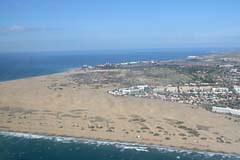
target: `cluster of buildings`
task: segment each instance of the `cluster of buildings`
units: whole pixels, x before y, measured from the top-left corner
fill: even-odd
[[[166,101],[188,104],[204,106],[211,107],[214,112],[234,114],[239,116],[239,110],[233,109],[236,108],[240,109],[240,67],[239,63],[235,63],[227,61],[224,59],[217,63],[207,62],[210,60],[205,61],[202,57],[196,56],[189,56],[185,59],[190,63],[182,62],[173,62],[169,65],[170,64],[166,62],[154,61],[139,61],[127,62],[112,64],[108,63],[95,66],[98,68],[106,69],[117,68],[124,68],[130,66],[138,66],[144,64],[147,66],[157,66],[166,64],[180,72],[184,74],[189,75],[195,78],[195,83],[191,83],[175,85],[159,86],[140,85],[117,89],[112,91],[108,91],[108,93],[117,96],[131,96],[148,98],[155,99],[160,99]],[[194,62],[194,64],[189,62]]]
[[[222,73],[223,74],[219,74],[214,77],[214,81],[215,81],[220,84],[225,84],[236,85],[240,85],[240,66],[238,65],[227,64],[225,65],[221,65],[220,64],[219,69]]]
[[[229,91],[229,88],[225,87],[215,87],[207,85],[203,85],[189,84],[184,84],[186,85],[178,86],[174,86],[170,85],[166,86],[158,86],[153,88],[153,92],[156,93],[173,93],[178,94],[176,93],[184,94],[182,93],[189,94],[206,94],[210,93],[219,94],[224,94],[231,93],[233,92]]]
[[[111,91],[108,91],[108,93],[113,95],[116,96],[123,96],[128,95],[139,96],[143,96],[147,94],[149,90],[149,86],[147,85],[137,85],[139,86],[134,86],[127,88],[122,88]]]
[[[137,65],[141,65],[139,64],[144,65],[151,65],[158,64],[156,63],[160,61],[154,60],[150,60],[148,61],[132,61],[128,62],[114,63],[108,63],[96,65],[97,68],[104,69],[111,69],[124,67],[128,66]]]
[[[240,105],[240,86],[235,86],[234,85],[232,89],[225,87],[211,86],[206,83],[199,85],[191,83],[192,84],[187,84],[180,86],[174,86],[170,85],[166,86],[152,86],[144,85],[132,86],[128,88],[122,88],[107,92],[115,96],[127,96],[127,95],[131,96],[148,98],[155,99],[160,99],[166,101],[181,103],[188,104],[203,106],[208,107],[213,107],[218,106],[219,110],[215,108],[213,110],[214,112],[225,113],[238,114],[238,110],[236,111],[225,107],[237,108],[237,105]],[[221,107],[224,108],[226,109],[221,109]]]
[[[236,91],[238,91],[239,87],[235,86],[233,90],[230,89],[226,87],[208,86],[171,86],[161,87],[157,86],[159,87],[154,88],[152,93],[155,98],[157,98],[168,101],[182,103],[195,105],[208,106],[222,106],[226,107],[228,106],[232,107],[236,107],[239,105],[240,101],[240,93]]]

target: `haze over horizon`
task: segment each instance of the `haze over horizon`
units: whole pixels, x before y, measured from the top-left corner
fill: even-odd
[[[206,0],[197,1],[184,0],[180,1],[174,0],[139,0],[123,1],[97,0],[93,1],[73,0],[69,1],[63,0],[59,1],[55,0],[48,1],[48,0],[37,1],[31,0],[14,0],[10,1],[6,0],[2,0],[0,7],[0,52],[49,51],[83,50],[106,49],[160,48],[174,48],[209,47],[232,48],[240,46],[240,22],[239,18],[240,12],[240,1],[235,0],[221,1],[214,0],[210,1]]]

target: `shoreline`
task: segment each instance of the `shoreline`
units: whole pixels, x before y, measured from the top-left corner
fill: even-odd
[[[46,98],[40,95],[50,96],[54,97],[63,92],[50,91],[46,92],[47,88],[39,86],[42,92],[35,93],[35,89],[33,90],[31,85],[29,85],[29,94],[26,95],[15,93],[17,98],[22,101],[23,96],[27,98],[31,95],[34,101],[30,102],[29,100],[21,102],[20,106],[17,100],[14,104],[12,98],[5,95],[8,100],[0,105],[0,121],[2,118],[1,128],[6,131],[30,133],[44,135],[58,135],[63,136],[78,137],[86,139],[97,139],[115,141],[115,140],[123,142],[140,143],[152,145],[173,146],[181,148],[191,149],[201,151],[206,151],[239,154],[236,142],[235,150],[233,146],[225,147],[221,144],[213,143],[213,139],[218,136],[233,136],[230,134],[224,135],[228,132],[220,132],[220,125],[228,126],[229,122],[219,123],[216,131],[221,135],[214,135],[215,128],[210,134],[209,131],[200,130],[201,135],[200,137],[190,137],[183,141],[181,134],[188,134],[183,130],[175,126],[178,121],[183,125],[194,129],[194,125],[198,124],[210,129],[212,126],[207,126],[208,123],[202,123],[201,119],[197,120],[193,116],[194,124],[184,114],[189,113],[190,115],[199,114],[206,117],[211,121],[213,120],[217,123],[222,121],[224,116],[217,114],[208,112],[198,107],[193,108],[188,105],[182,105],[155,100],[147,99],[141,99],[133,97],[114,97],[105,93],[103,89],[99,89],[83,88],[78,91],[69,91],[65,93],[74,96],[80,100],[79,103],[64,101],[59,107],[59,101],[61,98],[56,99],[56,105],[52,105],[52,99],[46,100]],[[31,83],[32,85],[47,82],[40,82],[48,77],[44,76],[43,77],[33,78],[8,82],[6,84],[17,87],[25,86]],[[138,133],[142,125],[147,125],[155,134],[157,131],[156,126],[160,125],[163,129],[159,136],[154,136],[146,132]],[[92,120],[100,121],[95,125],[103,125],[103,129],[91,130],[88,125],[93,125]],[[115,121],[109,125],[117,130],[113,132],[105,132],[109,128],[105,126],[105,121]],[[137,118],[146,120],[148,122],[137,122],[131,121]],[[65,74],[61,74],[50,76],[55,78],[66,75],[66,71]],[[152,114],[144,112],[150,108],[149,107],[153,109]],[[88,96],[94,96],[93,100],[89,102]],[[200,140],[201,137],[208,137],[208,140]],[[112,102],[115,105],[115,109],[111,108]],[[171,140],[165,140],[166,137],[171,137]],[[103,100],[103,102],[94,101],[99,99]],[[68,109],[63,106],[73,106]],[[162,134],[167,131],[170,135]],[[111,115],[108,119],[102,118]],[[143,138],[135,138],[139,135]],[[136,117],[132,115],[137,114],[139,115]],[[81,127],[85,128],[81,132]],[[3,106],[12,106],[7,108]],[[150,116],[154,116],[153,120]],[[75,127],[71,126],[75,123]],[[42,100],[47,102],[42,103]],[[225,148],[218,148],[218,146]],[[72,100],[68,98],[66,100]],[[75,115],[74,111],[77,111]],[[88,118],[84,118],[86,115]],[[129,132],[127,135],[125,132]],[[55,109],[51,107],[56,107]]]
[[[0,83],[5,82],[13,81],[17,80],[21,80],[31,78],[46,76],[49,76],[57,74],[61,74],[63,73],[80,69],[85,65],[87,65],[89,64],[86,64],[82,65],[81,65],[77,67],[71,67],[67,69],[63,69],[60,71],[58,71],[50,73],[46,73],[35,75],[24,77],[10,79],[4,80],[0,80]],[[189,55],[185,57],[174,59],[169,59],[165,60],[165,59],[154,60],[154,61],[163,62],[172,62],[186,60],[188,56],[198,56],[202,57],[203,56],[208,56],[215,55],[217,54],[213,54],[210,52],[206,52],[208,53],[204,53],[200,55]],[[128,63],[132,61],[119,61],[121,62],[115,62],[109,64],[113,64]],[[101,63],[93,65],[94,67],[98,65],[102,65],[108,63],[108,62],[104,63]],[[149,62],[153,60],[140,60],[137,62],[142,62],[147,61]],[[92,66],[91,64],[90,66]]]
[[[74,71],[79,69],[82,67],[73,67],[75,68],[65,69],[67,70],[62,70],[58,72],[49,73],[36,75],[24,77],[12,79],[6,80],[0,80],[0,84],[2,83],[14,81],[29,79],[34,78],[39,78],[47,76],[52,76],[65,73]]]
[[[204,51],[200,54],[194,53],[190,55],[186,55],[186,57],[176,58],[177,59],[172,58],[166,59],[158,59],[155,61],[162,62],[174,62],[178,61],[187,60],[187,57],[193,56],[200,57],[205,57],[223,55],[229,52],[231,53],[232,52],[240,50],[238,49],[234,50],[218,51],[217,53],[210,51]],[[76,70],[74,69],[79,69],[83,66],[89,64],[83,64],[81,65],[76,67],[72,67],[65,69],[60,70],[62,71],[57,71],[50,73],[46,73],[35,75],[24,77],[10,79],[4,80],[0,80],[0,83],[5,82],[17,80],[21,80],[22,79],[38,77],[52,75],[66,72]],[[118,62],[112,62],[109,64],[113,64],[128,63],[132,61],[120,61]],[[138,62],[151,61],[153,60],[151,59],[147,60],[138,60]],[[92,65],[94,66],[101,65],[102,63],[97,63],[99,64]],[[103,63],[104,64],[109,63],[107,62],[105,63]]]
[[[219,151],[206,150],[202,150],[191,148],[178,147],[161,145],[162,144],[154,144],[142,143],[127,141],[115,140],[107,139],[95,138],[97,139],[85,137],[79,137],[63,135],[49,134],[40,133],[22,132],[7,130],[1,129],[0,127],[0,135],[6,136],[21,137],[28,139],[46,139],[59,142],[74,143],[92,144],[101,145],[111,145],[117,147],[116,145],[121,145],[120,149],[121,148],[134,150],[142,152],[149,152],[149,149],[156,149],[159,151],[163,151],[161,150],[172,152],[180,152],[193,153],[193,152],[204,155],[211,155],[209,156],[216,155],[220,155],[222,156],[240,158],[240,154],[236,153],[231,153]]]
[[[155,74],[164,75],[154,79],[137,70],[132,73],[125,69],[96,69],[92,70],[75,68],[64,72],[14,80],[5,82],[0,82],[0,126],[3,130],[36,134],[78,137],[85,139],[91,139],[135,143],[163,146],[168,146],[199,151],[204,151],[219,152],[229,154],[240,154],[240,141],[239,137],[240,125],[240,120],[234,117],[212,113],[202,108],[187,104],[183,104],[145,98],[127,97],[116,97],[106,93],[108,91],[123,85],[122,78],[126,84],[135,82],[137,76],[145,83],[153,82],[160,83],[168,82],[177,78],[183,80],[187,78],[181,74],[164,68],[159,70]],[[170,76],[164,79],[166,73]]]

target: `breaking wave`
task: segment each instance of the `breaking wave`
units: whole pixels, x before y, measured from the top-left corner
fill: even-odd
[[[206,158],[215,156],[219,156],[222,158],[233,158],[240,159],[240,155],[236,154],[230,154],[214,152],[204,151],[199,151],[195,150],[185,149],[174,147],[169,147],[157,145],[150,145],[137,143],[123,142],[118,142],[103,140],[98,140],[81,138],[69,137],[60,136],[44,135],[32,134],[28,133],[12,132],[4,131],[0,131],[0,135],[7,137],[10,136],[19,137],[29,139],[43,139],[64,143],[78,143],[85,144],[94,145],[98,147],[105,145],[111,145],[121,150],[119,151],[134,150],[140,152],[148,152],[153,150],[158,151],[162,153],[180,153],[185,156],[186,155],[198,154]]]

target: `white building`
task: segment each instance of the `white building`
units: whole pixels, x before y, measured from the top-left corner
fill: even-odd
[[[217,88],[212,88],[213,93],[228,93],[229,91],[229,89],[225,87],[219,87]]]
[[[154,94],[155,93],[165,93],[166,92],[166,88],[162,86],[159,86],[153,89]]]
[[[144,90],[148,88],[150,86],[146,85],[137,85],[139,86],[135,86],[138,88]]]
[[[167,92],[174,93],[178,93],[178,87],[168,86],[166,89]]]
[[[179,86],[179,89],[181,93],[206,93],[211,91],[212,87],[210,86]]]
[[[143,93],[148,87],[148,85],[137,85],[139,86],[134,86],[129,88],[130,92],[129,94],[134,95]]]
[[[227,108],[217,107],[212,107],[212,111],[214,112],[221,113],[226,113],[234,115],[240,115],[240,110],[236,109]]]
[[[130,94],[130,90],[127,88],[121,88],[123,89],[119,89],[119,91],[123,94],[121,95],[125,95]]]
[[[139,62],[129,62],[129,64],[133,64],[131,65],[136,64]]]
[[[119,89],[119,91],[121,94],[122,95],[134,95],[143,93],[148,87],[148,85],[137,85],[139,86],[134,86],[132,87]]]
[[[230,68],[235,66],[231,64],[227,64],[225,65],[221,65],[218,67],[223,68]]]
[[[239,94],[240,94],[240,86],[234,86],[234,91]]]

